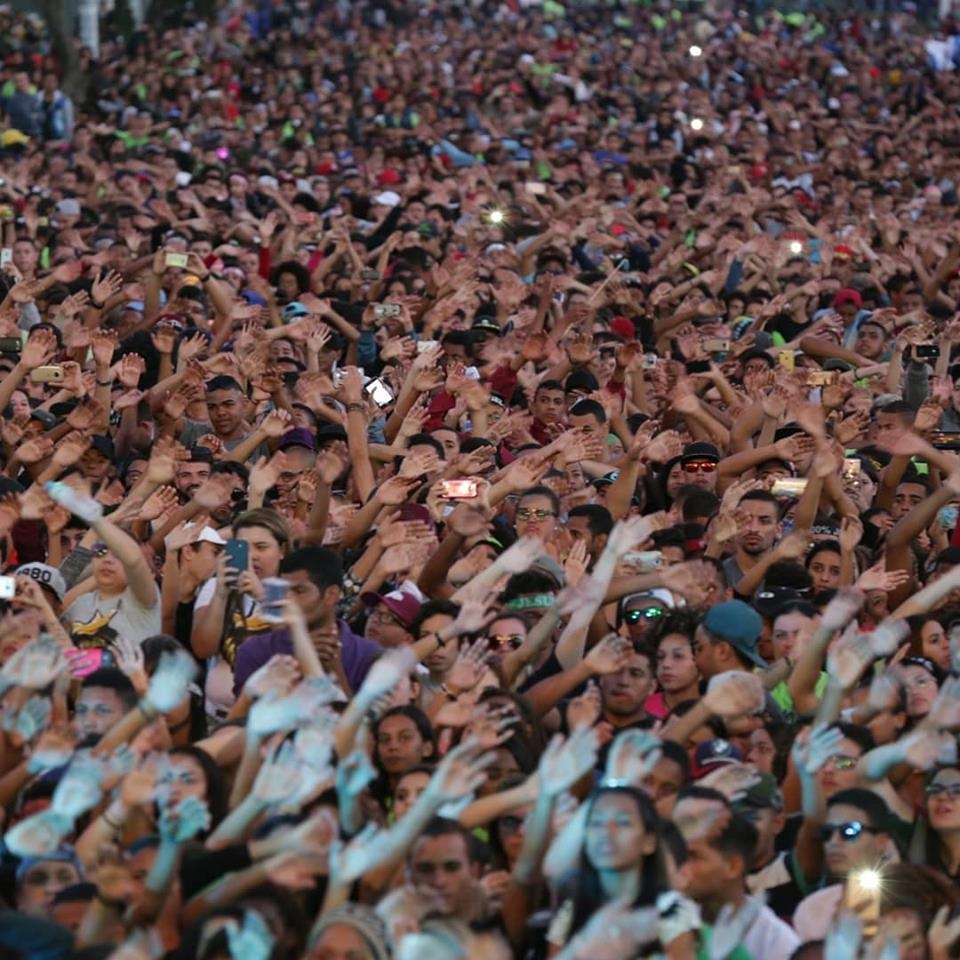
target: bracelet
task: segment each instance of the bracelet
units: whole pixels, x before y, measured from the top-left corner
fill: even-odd
[[[122,913],[126,910],[127,904],[124,900],[111,899],[104,897],[98,889],[95,895],[95,899],[108,908]]]
[[[459,697],[451,691],[445,684],[441,684],[440,687],[441,692],[446,696],[449,701],[456,701]]]
[[[120,833],[123,827],[122,823],[119,824],[111,820],[106,811],[99,816],[114,833]]]
[[[95,380],[96,385],[104,387],[111,387],[114,381],[110,380],[100,380]]]
[[[356,402],[346,403],[346,409],[348,413],[353,412],[365,412],[365,406],[361,403]]]
[[[147,702],[142,700],[137,703],[137,708],[148,722],[151,723],[157,719],[160,715],[160,712]]]

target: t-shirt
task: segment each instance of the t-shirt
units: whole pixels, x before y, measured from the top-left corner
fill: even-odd
[[[795,705],[791,695],[786,681],[782,681],[770,691],[771,696],[786,715],[791,716],[795,715]],[[822,699],[825,690],[829,681],[829,675],[822,671],[815,687],[815,693],[817,697]]]
[[[742,946],[757,960],[788,960],[802,941],[795,931],[786,923],[777,917],[769,907],[759,902],[756,898],[750,897],[747,903],[754,908],[759,904],[759,908],[753,920],[749,923],[742,936]]]
[[[723,561],[722,566],[722,570],[725,581],[728,587],[735,589],[744,575],[744,573],[739,566],[735,556],[730,556]]]
[[[778,917],[789,922],[801,900],[811,892],[812,885],[808,885],[802,871],[796,862],[795,853],[791,850],[779,854],[765,866],[749,874],[746,878],[747,887],[750,893],[765,901]]]
[[[844,889],[843,884],[834,884],[814,892],[801,901],[794,914],[793,925],[802,942],[824,939],[842,905]]]
[[[131,588],[127,586],[121,594],[105,598],[97,589],[81,595],[62,613],[61,620],[77,647],[85,648],[108,648],[119,635],[141,644],[146,638],[162,632],[162,621],[159,589],[154,587],[156,599],[152,608],[144,607],[136,598]]]

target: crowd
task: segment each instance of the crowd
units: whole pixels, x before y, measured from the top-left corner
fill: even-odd
[[[886,960],[960,957],[960,75],[928,46],[942,40],[908,17],[619,5],[276,2],[232,6],[215,20],[146,29],[80,52],[81,82],[66,91],[41,20],[0,9],[0,950],[0,958],[156,960],[587,960]]]

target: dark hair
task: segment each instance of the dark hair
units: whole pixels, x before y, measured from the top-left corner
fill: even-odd
[[[412,436],[408,439],[406,447],[407,450],[416,445],[423,446],[429,446],[435,451],[440,459],[446,459],[446,452],[442,444],[432,436],[426,433],[420,433]],[[402,457],[397,459],[402,461]]]
[[[117,695],[126,710],[133,710],[136,706],[139,698],[136,690],[127,675],[117,668],[111,667],[101,667],[83,679],[80,686],[81,690],[95,688],[111,690]]]
[[[557,391],[563,393],[565,388],[562,382],[550,378],[539,383],[534,393],[535,398],[541,391],[550,390]]]
[[[805,566],[809,568],[813,560],[817,556],[821,553],[826,552],[834,553],[838,555],[842,553],[839,542],[835,540],[825,540],[814,544],[808,552],[805,558]]]
[[[745,876],[751,868],[759,836],[757,830],[754,825],[741,815],[734,813],[719,831],[710,835],[706,841],[710,847],[727,857],[739,857],[743,864],[742,872]]]
[[[281,573],[290,573],[296,571],[304,571],[315,586],[322,591],[332,586],[342,587],[343,569],[341,558],[331,550],[321,547],[304,547],[293,551],[282,559],[279,568]]]
[[[568,416],[593,416],[597,423],[602,424],[607,423],[607,417],[606,412],[601,404],[593,399],[585,398],[577,401],[569,411]]]
[[[741,497],[739,504],[749,501],[756,501],[773,504],[779,516],[780,505],[779,501],[772,493],[767,490],[750,490]]]
[[[880,832],[887,832],[890,825],[890,811],[885,801],[877,794],[870,790],[862,788],[850,788],[836,793],[826,800],[826,806],[844,805],[854,807],[863,813],[869,822],[869,826]]]
[[[525,499],[532,496],[542,496],[548,499],[554,512],[559,515],[560,511],[560,502],[555,492],[550,488],[544,485],[539,485],[522,492],[519,497],[518,504]]]
[[[689,785],[691,776],[689,755],[682,745],[673,741],[665,740],[661,742],[661,760],[665,759],[673,762],[681,769],[683,776],[683,781],[681,785],[681,791]]]
[[[172,748],[169,752],[169,757],[186,756],[191,758],[199,764],[203,770],[206,783],[206,801],[211,815],[211,829],[215,828],[226,815],[228,811],[228,792],[225,780],[222,772],[209,754],[201,748],[194,745],[188,745]]]
[[[405,716],[412,721],[424,743],[430,744],[432,749],[431,757],[435,757],[437,752],[437,746],[434,728],[426,714],[416,706],[410,705],[400,705],[385,711],[376,721],[372,730],[372,735],[374,743],[373,754],[374,764],[378,771],[378,777],[372,786],[371,791],[381,804],[386,804],[390,792],[387,774],[383,769],[379,753],[378,738],[379,731],[384,722],[388,719],[395,716]]]
[[[638,789],[628,786],[598,788],[588,801],[589,807],[587,817],[588,825],[591,812],[598,800],[608,795],[629,797],[635,803],[646,833],[657,840],[657,845],[653,852],[645,856],[640,867],[640,887],[637,899],[632,906],[652,906],[661,892],[669,887],[663,856],[659,846],[660,820],[650,799]],[[588,858],[584,844],[576,874],[570,885],[570,892],[573,903],[573,916],[570,931],[571,935],[581,930],[607,899],[603,892],[597,870]]]
[[[677,493],[674,501],[682,503],[682,516],[684,521],[692,521],[699,517],[712,517],[719,508],[720,501],[716,494],[710,491],[698,488],[687,493],[685,488],[681,488]]]
[[[238,392],[244,395],[244,390],[237,380],[227,375],[217,375],[206,382],[206,390],[208,393],[218,390],[226,390]]]
[[[431,600],[421,606],[420,611],[410,624],[409,633],[418,638],[424,622],[429,618],[438,615],[447,615],[455,619],[460,611],[460,606],[452,601],[448,600]]]
[[[698,624],[698,617],[687,609],[676,609],[668,612],[657,625],[656,631],[653,642],[654,646],[658,646],[663,638],[670,634],[679,634],[687,637],[692,644],[693,637]]]
[[[613,520],[612,516],[607,508],[596,504],[583,504],[569,509],[568,518],[583,517],[588,518],[588,528],[592,536],[603,535],[609,535],[613,528]]]
[[[463,839],[470,861],[475,863],[479,859],[478,855],[477,840],[472,833],[457,820],[436,816],[430,820],[410,847],[408,853],[408,860],[412,860],[416,850],[421,840],[456,835]]]
[[[844,737],[858,744],[864,753],[866,753],[875,748],[876,744],[873,736],[867,728],[858,725],[839,722],[831,725],[840,731]]]

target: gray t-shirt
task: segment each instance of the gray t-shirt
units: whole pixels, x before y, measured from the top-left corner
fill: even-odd
[[[149,609],[141,606],[129,585],[123,593],[106,599],[96,590],[85,593],[78,597],[63,613],[61,619],[76,645],[80,647],[109,647],[116,636],[123,636],[139,643],[162,630],[162,620],[159,590],[156,591],[156,603]]]

